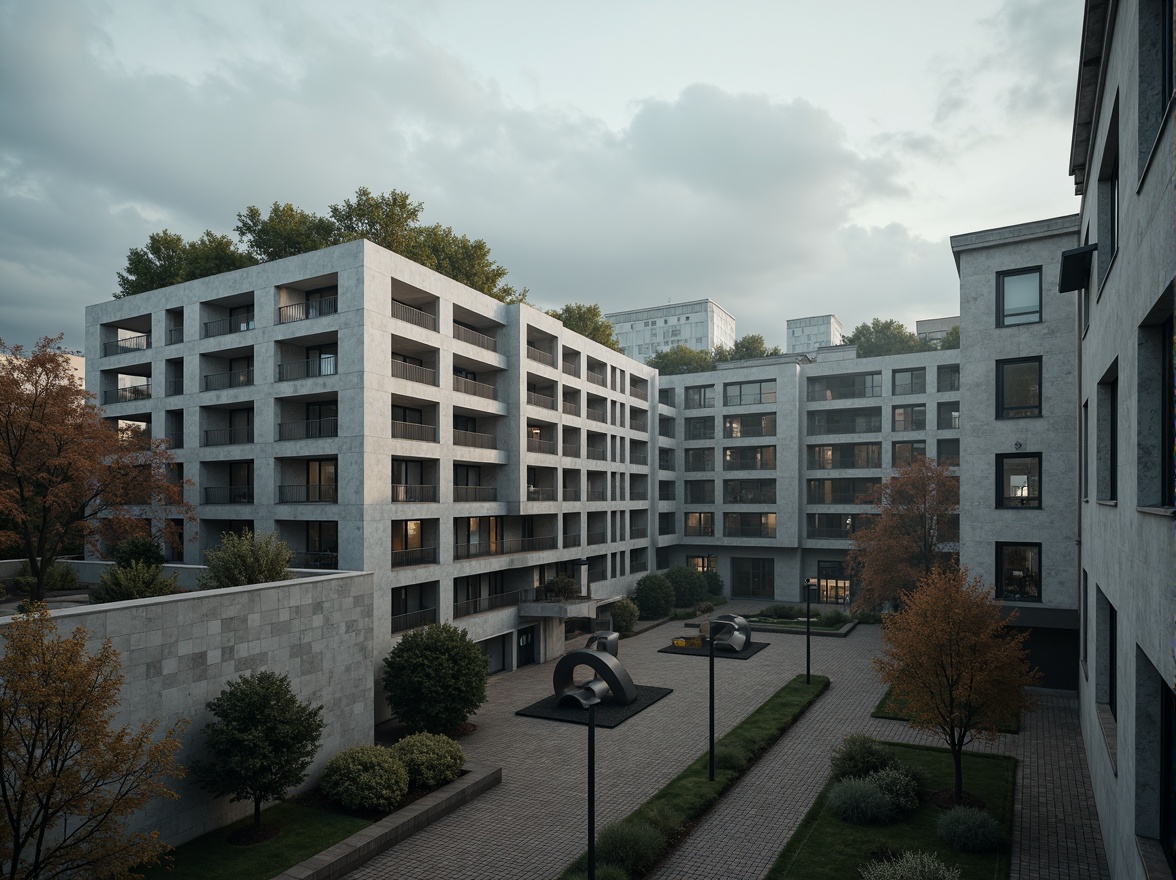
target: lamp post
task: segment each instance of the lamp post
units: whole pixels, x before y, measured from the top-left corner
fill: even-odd
[[[588,812],[588,880],[596,880],[595,865],[595,708],[601,699],[588,689],[573,694],[581,705],[588,710],[588,781],[587,790]]]
[[[811,600],[812,590],[816,583],[816,579],[806,577],[805,582],[806,614],[806,685],[811,683]]]
[[[710,687],[709,706],[709,781],[713,782],[715,775],[715,678],[714,673],[715,665],[715,646],[716,638],[725,642],[730,641],[736,630],[734,625],[728,621],[718,620],[709,620],[706,624],[709,649],[709,683]]]

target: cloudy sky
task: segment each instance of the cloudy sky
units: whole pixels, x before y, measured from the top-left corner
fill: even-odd
[[[484,239],[537,306],[598,302],[606,310],[711,297],[736,316],[738,335],[755,332],[782,346],[786,318],[834,312],[848,328],[876,316],[914,320],[958,313],[958,289],[948,235],[1074,212],[1078,207],[1066,169],[1082,10],[1078,0],[799,3],[759,0],[570,3],[499,0],[157,2],[153,0],[0,0],[0,339],[29,345],[42,335],[65,332],[67,347],[83,346],[84,305],[110,298],[129,250],[163,227],[196,238],[205,228],[231,234],[238,210],[281,200],[321,214],[363,185],[374,191],[404,190],[425,204],[424,219]]]

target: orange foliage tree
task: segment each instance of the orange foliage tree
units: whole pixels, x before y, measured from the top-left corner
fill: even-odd
[[[42,604],[26,615],[17,615],[3,632],[4,650],[0,660],[0,873],[10,880],[29,880],[33,878],[123,876],[136,865],[153,864],[167,848],[156,832],[127,834],[126,819],[157,797],[178,798],[165,782],[168,777],[182,778],[184,769],[174,762],[181,743],[177,736],[185,722],[166,731],[161,740],[153,739],[158,722],[145,723],[136,730],[111,726],[122,683],[117,652],[108,640],[93,654],[86,651],[87,632],[79,626],[69,638],[59,636],[52,617]]]
[[[917,579],[930,573],[936,565],[949,561],[959,541],[959,481],[946,466],[937,465],[932,459],[919,457],[910,466],[899,469],[887,481],[873,487],[859,501],[879,507],[878,515],[862,525],[853,535],[853,544],[847,558],[848,565],[855,574],[857,593],[854,605],[857,610],[872,610],[888,603],[897,604],[903,591],[911,588]]]
[[[139,428],[120,427],[103,416],[72,371],[68,356],[58,348],[61,336],[43,339],[30,351],[0,342],[0,549],[15,550],[28,559],[36,584],[33,600],[44,601],[46,569],[66,546],[84,540],[95,546],[101,539],[111,543],[154,530],[174,542],[169,516],[193,517],[191,508],[183,503],[182,486],[171,478],[172,457],[163,440],[154,440]]]
[[[919,580],[915,588],[902,595],[902,610],[883,619],[883,656],[873,660],[883,682],[892,687],[892,698],[903,707],[912,727],[939,735],[951,751],[954,764],[954,802],[959,805],[963,795],[962,750],[975,739],[994,739],[1001,725],[1010,724],[1031,702],[1024,689],[1039,682],[1039,673],[1030,667],[1025,644],[1029,631],[1012,629],[1001,617],[1000,605],[980,578],[968,580],[967,569],[943,564]]]

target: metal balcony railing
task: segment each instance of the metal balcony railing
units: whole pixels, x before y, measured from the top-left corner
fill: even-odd
[[[738,527],[725,530],[725,537],[746,538],[776,538],[776,528],[763,526],[761,527]]]
[[[105,405],[143,400],[151,398],[151,383],[147,382],[138,385],[107,389],[103,393],[103,404]]]
[[[537,406],[554,411],[557,407],[557,403],[556,398],[535,392],[527,392],[527,404]]]
[[[593,460],[603,461],[607,460],[607,450],[602,448],[589,446],[586,451],[586,458]]]
[[[631,396],[639,400],[648,401],[648,393],[647,389],[635,386],[631,386],[630,391]]]
[[[203,446],[217,446],[250,443],[254,442],[254,431],[252,425],[224,428],[208,429],[203,432],[204,439]]]
[[[527,437],[527,448],[528,452],[547,454],[553,455],[557,454],[557,444],[553,441],[544,440],[531,437]]]
[[[103,356],[109,356],[126,353],[143,352],[151,347],[151,334],[145,334],[136,336],[126,337],[103,343]]]
[[[278,485],[278,503],[338,503],[338,490],[335,484],[297,484],[293,485]]]
[[[634,488],[630,494],[630,500],[635,501],[644,501],[648,500],[648,494],[647,490]]]
[[[632,527],[630,530],[630,540],[646,539],[648,536],[648,531],[647,527]]]
[[[390,563],[391,567],[402,567],[426,564],[436,564],[438,560],[438,548],[434,547],[418,548],[392,551]]]
[[[438,622],[437,608],[430,608],[393,616],[391,620],[391,632],[396,633],[435,624]],[[420,564],[418,563],[403,563],[407,564]],[[406,552],[416,552],[414,551],[402,551]]]
[[[630,422],[630,427],[632,430],[644,432],[648,430],[648,418],[634,416]]]
[[[254,492],[252,487],[221,487],[209,486],[203,488],[204,504],[254,504]]]
[[[605,543],[607,539],[607,535],[605,531],[589,531],[587,534],[587,542],[588,546],[601,544]]]
[[[573,416],[580,416],[581,412],[581,409],[578,403],[566,400],[562,402],[562,413]]]
[[[500,594],[485,596],[454,603],[454,617],[456,618],[501,608],[514,607],[523,602],[532,600],[536,591],[532,588],[528,588]]]
[[[528,344],[526,350],[528,359],[553,367],[555,366],[555,359],[553,355],[537,347]]]
[[[205,375],[201,377],[201,391],[207,391],[224,390],[229,388],[253,386],[254,382],[254,371],[252,367],[244,369]]]
[[[437,431],[436,426],[392,420],[391,425],[391,434],[392,438],[432,442],[437,442]]]
[[[527,492],[527,500],[532,502],[553,501],[558,500],[557,495],[557,489],[553,487],[528,487]]]
[[[336,314],[338,310],[338,296],[324,298],[314,301],[309,301],[294,303],[279,307],[278,312],[278,323],[283,324]]]
[[[317,358],[283,363],[279,364],[277,368],[277,381],[287,381],[324,376],[338,375],[338,355],[324,355]]]
[[[850,540],[851,533],[848,529],[840,528],[826,528],[809,526],[806,531],[807,538],[823,539],[846,540]]]
[[[607,378],[605,374],[600,373],[589,370],[586,375],[587,380],[592,383],[602,387],[607,387]]]
[[[472,395],[491,400],[497,399],[495,386],[463,378],[455,375],[453,378],[453,387],[454,391]]]
[[[649,457],[647,452],[634,451],[630,450],[630,463],[637,465],[648,465]]]
[[[580,443],[571,443],[565,442],[563,446],[563,456],[566,457],[576,458],[580,457],[581,451]]]
[[[495,435],[483,433],[459,430],[455,429],[453,432],[453,444],[457,446],[471,447],[489,449],[496,449],[496,440]]]
[[[491,337],[455,324],[453,330],[453,338],[462,341],[469,343],[487,350],[497,352],[496,340]]]
[[[607,413],[604,411],[591,408],[586,409],[586,415],[588,419],[602,423],[607,421]]]
[[[581,546],[581,535],[578,533],[573,533],[571,534],[565,534],[563,538],[563,544],[564,548],[572,548]]]
[[[322,419],[293,422],[284,422],[278,424],[278,441],[326,438],[338,437],[338,420],[336,416]]]
[[[394,300],[391,303],[391,313],[393,318],[433,331],[437,331],[437,318],[424,311]]]
[[[393,483],[391,487],[391,501],[395,503],[418,503],[437,502],[439,498],[439,487],[435,485],[423,485],[397,484]]]
[[[247,314],[203,323],[202,328],[202,338],[210,338],[255,329],[255,314],[251,312]]]
[[[646,560],[638,560],[632,559],[630,565],[630,569],[632,573],[644,572],[648,570],[648,564]]]
[[[397,360],[391,360],[391,375],[395,378],[400,378],[404,380],[435,387],[437,383],[437,374],[435,370],[414,364],[410,364]]]
[[[585,501],[608,501],[608,489],[600,489],[590,488],[585,491]]]
[[[176,396],[184,393],[184,381],[182,377],[177,379],[167,379],[165,385],[165,390],[166,396]]]
[[[169,328],[167,331],[167,345],[182,343],[184,340],[184,327],[179,327]]]
[[[581,374],[579,364],[574,361],[563,361],[561,364],[562,373],[579,378]]]
[[[184,436],[182,432],[169,432],[164,435],[171,449],[182,449],[184,446]]]
[[[552,535],[526,538],[507,539],[475,544],[457,544],[454,548],[454,559],[464,559],[558,549],[558,538]]]
[[[562,489],[562,496],[564,501],[579,501],[581,498],[581,491],[579,487],[567,486]]]
[[[485,487],[481,486],[453,486],[454,502],[493,502],[497,500],[497,488],[489,486]]]
[[[296,551],[293,555],[292,563],[294,568],[323,569],[338,569],[338,551]]]

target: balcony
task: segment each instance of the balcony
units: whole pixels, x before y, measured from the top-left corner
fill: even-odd
[[[453,432],[453,445],[458,446],[471,447],[487,449],[497,449],[495,435],[483,433],[460,430],[455,429]]]
[[[725,537],[742,538],[776,538],[776,529],[772,527],[760,526],[762,527],[747,527],[728,529],[725,532]]]
[[[608,501],[608,489],[600,489],[590,488],[585,491],[585,501]]]
[[[430,608],[391,617],[391,633],[397,633],[438,623],[437,608]],[[414,551],[401,551],[405,552],[416,552]]]
[[[527,500],[533,502],[555,501],[558,500],[557,494],[557,489],[553,487],[528,487],[527,492]]]
[[[562,496],[564,501],[579,501],[581,498],[581,491],[579,487],[571,486],[565,486],[562,491]]]
[[[454,548],[454,556],[456,560],[558,549],[558,539],[556,535],[510,539],[472,544],[457,544]]]
[[[581,374],[579,364],[574,361],[563,361],[561,364],[562,373],[579,378]]]
[[[278,312],[278,323],[283,324],[306,320],[319,317],[337,314],[338,308],[338,296],[312,301],[295,303],[279,307]]]
[[[581,448],[579,443],[571,443],[565,441],[563,448],[563,457],[579,458],[581,453]]]
[[[649,461],[649,457],[647,452],[634,451],[630,450],[630,462],[635,465],[640,465],[647,466]]]
[[[438,560],[438,547],[427,547],[392,551],[390,564],[392,568],[413,566],[427,564],[436,564]]]
[[[647,418],[643,416],[638,416],[634,415],[630,422],[630,428],[635,431],[647,432],[649,423]]]
[[[630,530],[630,540],[644,539],[648,538],[648,527],[632,527]]]
[[[184,437],[182,432],[169,432],[165,434],[165,438],[168,442],[170,449],[180,449],[184,448]]]
[[[588,408],[586,412],[587,419],[603,423],[607,421],[607,413],[603,410]]]
[[[646,389],[633,386],[630,389],[631,396],[642,401],[648,401],[648,392]]]
[[[828,539],[849,541],[851,538],[851,531],[847,528],[833,528],[810,526],[806,530],[806,536],[811,539]]]
[[[551,410],[557,410],[557,402],[555,398],[550,396],[528,391],[527,394],[527,404]]]
[[[565,534],[563,538],[563,546],[565,549],[574,548],[581,546],[581,535],[578,533],[573,533],[571,534]]]
[[[397,301],[393,300],[391,304],[391,314],[393,318],[433,331],[437,331],[437,318],[421,310]]]
[[[165,385],[165,392],[166,396],[176,396],[184,393],[184,381],[182,377],[175,379],[167,379]]]
[[[453,486],[454,502],[493,502],[497,501],[497,487],[469,486]]]
[[[391,360],[391,376],[412,382],[437,387],[437,374],[435,370],[396,360]]]
[[[202,338],[210,338],[255,329],[254,313],[250,312],[246,314],[202,323]]]
[[[605,531],[589,531],[587,534],[587,543],[589,546],[603,544],[607,542],[607,536]]]
[[[316,358],[278,364],[277,381],[289,381],[308,378],[337,375],[338,371],[338,359],[336,355],[326,355]]]
[[[254,371],[252,367],[244,369],[205,375],[201,377],[201,391],[208,391],[224,390],[229,388],[253,386],[254,382]]]
[[[102,401],[104,405],[137,401],[151,399],[151,383],[147,382],[137,385],[103,390]]]
[[[182,343],[184,340],[184,327],[179,327],[169,328],[167,331],[166,344],[169,345]]]
[[[338,437],[338,421],[337,417],[321,419],[295,422],[284,422],[278,424],[278,441],[326,438]]]
[[[203,489],[203,503],[208,505],[219,504],[254,504],[254,492],[252,487],[216,487],[210,486]]]
[[[630,494],[630,501],[648,501],[648,491],[643,489],[633,489]]]
[[[535,592],[534,588],[529,588],[500,594],[481,597],[454,603],[454,618],[464,617],[479,613],[502,608],[517,606],[520,602],[532,599]]]
[[[453,376],[453,391],[471,395],[490,400],[495,400],[497,399],[495,386],[470,380],[457,376]]]
[[[103,357],[127,353],[141,352],[151,348],[151,334],[145,334],[136,336],[126,337],[116,340],[103,343]]]
[[[465,327],[455,324],[453,330],[453,338],[457,340],[463,341],[479,347],[494,352],[498,351],[495,339]]]
[[[606,374],[589,370],[586,375],[587,380],[592,383],[602,387],[607,387],[607,378]]]
[[[435,426],[391,420],[391,438],[429,442],[437,442],[437,430]]]
[[[424,503],[437,502],[439,498],[439,487],[434,485],[391,484],[391,502],[396,503]]]
[[[573,416],[580,416],[581,412],[581,409],[578,403],[567,401],[562,401],[562,413]]]
[[[324,569],[333,570],[338,568],[338,551],[302,551],[293,553],[292,567],[307,569]]]
[[[555,359],[553,355],[534,346],[528,344],[526,350],[527,358],[534,361],[553,367],[555,366]]]
[[[527,437],[527,451],[529,452],[553,455],[557,455],[557,446],[555,442],[531,437]]]
[[[295,485],[279,485],[278,490],[278,503],[337,503],[338,499],[337,485],[331,484],[299,484]]]
[[[603,448],[589,446],[587,449],[587,458],[591,460],[603,461],[607,461],[607,450]]]
[[[218,446],[250,443],[254,442],[254,431],[252,425],[225,428],[209,429],[203,432],[203,446]]]

